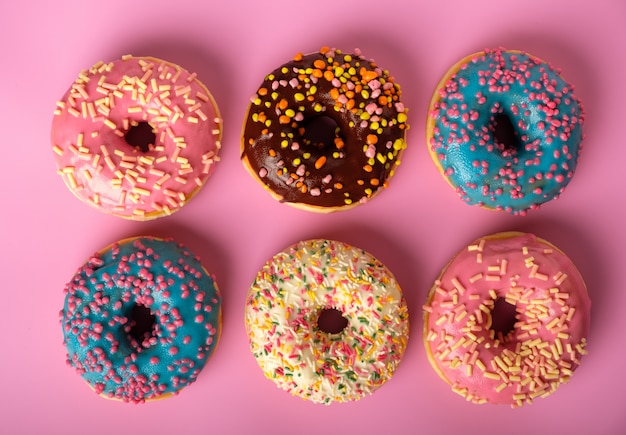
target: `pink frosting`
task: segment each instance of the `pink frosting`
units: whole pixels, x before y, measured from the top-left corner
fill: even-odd
[[[477,240],[458,254],[444,270],[431,291],[425,310],[424,338],[430,360],[437,371],[452,387],[454,391],[475,403],[509,404],[515,407],[549,395],[570,378],[586,351],[587,336],[589,331],[591,303],[582,277],[572,262],[557,248],[531,234],[515,233],[504,233]],[[512,331],[498,334],[491,328],[496,300],[504,300],[515,307],[515,322]]]
[[[181,208],[204,184],[212,172],[220,146],[222,124],[216,104],[206,87],[192,74],[174,64],[154,58],[126,56],[111,63],[99,63],[81,73],[57,105],[52,126],[52,143],[58,169],[66,184],[79,199],[103,211],[129,219],[144,220],[169,214]],[[135,125],[147,121],[155,134],[154,144],[145,152],[128,144],[125,134]]]

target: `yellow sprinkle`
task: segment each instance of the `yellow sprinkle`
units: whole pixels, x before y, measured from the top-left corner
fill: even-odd
[[[507,387],[507,383],[503,382],[504,383],[500,383],[495,389],[497,393],[501,392],[505,388]]]
[[[497,373],[486,371],[483,372],[484,377],[495,380],[500,380],[501,378]]]
[[[452,278],[451,281],[455,288],[462,294],[466,291],[465,287],[461,284],[457,278],[455,277],[456,278]]]

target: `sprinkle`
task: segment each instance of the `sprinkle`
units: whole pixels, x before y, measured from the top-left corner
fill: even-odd
[[[589,316],[580,307],[588,305],[572,295],[579,290],[583,300],[586,295],[584,285],[580,282],[558,286],[554,283],[575,269],[571,262],[558,251],[544,252],[546,246],[531,235],[522,234],[503,238],[485,238],[482,244],[475,242],[457,254],[435,283],[424,308],[427,334],[427,347],[444,378],[454,380],[453,390],[461,392],[473,403],[488,401],[492,394],[500,394],[498,402],[508,402],[514,407],[529,403],[534,398],[547,396],[569,378],[586,352],[586,341],[574,327],[577,316]],[[501,298],[515,307],[517,312],[512,332],[505,334],[492,330],[495,302]],[[469,389],[463,377],[476,375],[475,366],[484,376],[482,389]],[[484,255],[486,265],[470,268],[477,254]],[[497,277],[507,284],[493,288],[488,280],[490,276]],[[449,282],[453,287],[449,290],[445,289],[441,282]],[[544,262],[543,255],[559,256]],[[569,307],[574,299],[581,306]],[[541,275],[554,281],[549,283],[542,280]],[[464,367],[463,371],[451,371],[455,367]],[[519,250],[510,248],[517,245],[525,247]],[[467,281],[471,284],[466,287],[460,284]]]
[[[315,168],[317,169],[321,169],[324,165],[326,162],[326,157],[324,156],[320,156],[315,162]]]
[[[152,59],[127,57],[121,60],[84,71],[71,88],[67,100],[56,105],[59,109],[55,117],[63,117],[65,123],[68,115],[79,115],[99,124],[108,126],[119,140],[105,138],[95,130],[79,131],[75,144],[66,144],[59,140],[53,148],[59,167],[68,166],[60,163],[75,153],[80,158],[91,162],[91,167],[85,174],[85,179],[93,181],[75,192],[79,198],[92,203],[97,203],[104,209],[112,207],[100,201],[100,192],[91,189],[122,189],[122,183],[130,183],[136,189],[128,195],[120,194],[125,202],[114,206],[116,214],[133,219],[148,216],[152,218],[179,208],[181,204],[172,204],[167,208],[151,199],[144,187],[137,189],[138,182],[143,186],[154,186],[155,192],[162,187],[155,181],[163,175],[150,176],[149,169],[163,168],[178,175],[179,187],[183,197],[188,198],[193,190],[205,182],[209,174],[208,167],[218,160],[216,153],[219,148],[219,141],[206,142],[204,154],[214,152],[211,161],[196,159],[186,152],[183,159],[174,159],[172,168],[165,168],[166,160],[160,160],[146,154],[139,154],[134,161],[118,153],[122,150],[129,155],[131,149],[125,139],[127,132],[141,122],[141,116],[152,124],[152,129],[160,131],[151,151],[163,154],[163,142],[171,140],[185,147],[194,132],[183,130],[188,127],[175,121],[188,113],[187,119],[202,128],[205,121],[215,125],[215,108],[204,87],[189,74],[178,67],[167,63],[155,63]],[[141,72],[135,76],[120,74],[119,83],[112,82],[108,73],[126,68],[127,64],[141,66]],[[97,88],[97,95],[91,95],[82,83],[93,81]],[[188,175],[194,182],[183,188]],[[185,79],[182,85],[173,85],[178,78]],[[116,173],[115,178],[111,179],[110,172]],[[81,109],[75,114],[70,109]],[[53,137],[57,133],[53,127]],[[120,120],[118,125],[114,120]]]
[[[462,285],[456,277],[455,277],[451,279],[451,281],[454,287],[462,294],[466,291],[465,287]]]
[[[356,400],[371,393],[384,383],[395,370],[406,347],[408,328],[408,312],[400,290],[392,276],[387,274],[381,264],[367,253],[339,242],[323,240],[310,240],[293,245],[275,255],[259,272],[246,297],[246,328],[250,341],[250,349],[266,375],[280,387],[302,398],[320,403]],[[337,307],[349,320],[349,326],[337,335],[317,330],[318,311],[326,305]],[[293,330],[310,331],[309,335],[293,334]]]
[[[573,171],[566,172],[562,168],[575,168],[581,147],[582,131],[585,115],[582,103],[571,93],[564,99],[559,89],[571,89],[556,68],[528,54],[498,49],[488,49],[465,60],[443,79],[429,110],[428,140],[432,156],[464,202],[521,216],[558,196],[570,181]],[[506,118],[512,125],[512,131],[518,139],[505,144],[494,133],[498,124]],[[502,163],[498,167],[486,164],[495,153],[502,157]],[[449,144],[461,144],[464,152],[455,152],[460,148]],[[521,107],[520,99],[533,102]],[[476,162],[478,166],[465,165],[461,162]],[[521,189],[536,184],[534,189]],[[533,142],[528,141],[529,137],[536,138]],[[565,147],[569,152],[560,152]]]
[[[215,348],[215,341],[209,341],[217,332],[212,325],[217,325],[221,304],[221,298],[212,278],[206,274],[194,255],[181,245],[171,241],[148,238],[138,238],[113,244],[109,249],[95,255],[80,268],[66,287],[65,303],[60,315],[69,364],[90,384],[97,394],[132,403],[138,403],[176,393],[194,381]],[[153,313],[162,312],[160,322],[169,333],[168,340],[161,340],[156,329],[146,335],[143,341],[131,337],[121,325],[129,320],[119,314],[123,303],[129,306],[143,306]],[[200,324],[180,321],[179,312],[184,310],[185,299],[177,292],[181,288],[189,289],[196,296],[202,288],[202,297],[191,299],[199,302],[208,319]],[[171,355],[167,362],[156,356],[142,358],[141,350],[159,345],[159,353]],[[153,273],[156,283],[169,283],[160,287],[136,277]],[[173,259],[176,266],[168,269],[158,260],[160,256]],[[191,336],[198,337],[195,344],[184,339]],[[108,358],[111,354],[119,355],[118,363]],[[127,348],[119,348],[121,340],[130,344]],[[103,333],[105,324],[109,324],[110,332]],[[153,262],[159,263],[155,269],[148,270]],[[103,284],[92,289],[90,282]],[[159,302],[155,301],[154,295],[159,295]],[[124,284],[132,281],[132,287]]]
[[[400,101],[400,89],[390,76],[373,62],[356,55],[346,56],[335,50],[321,51],[307,55],[298,54],[291,61],[268,74],[253,98],[245,125],[242,156],[255,174],[263,165],[270,175],[264,181],[266,188],[287,201],[332,208],[364,203],[386,185],[392,175],[406,146],[404,139],[406,125],[397,123],[395,110],[405,110]],[[307,113],[323,113],[337,123],[329,133],[334,135],[333,142],[324,146],[322,155],[305,156],[300,145],[308,143],[306,137]],[[328,170],[330,161],[334,171],[341,171],[347,150],[353,156],[357,156],[359,166],[367,176],[357,173],[341,188],[333,188],[329,185],[316,188],[314,195],[305,195],[311,190],[302,188],[317,182],[307,178],[320,170]],[[305,163],[305,174],[300,182],[288,181],[290,176],[283,168],[296,167]],[[271,163],[267,159],[269,149],[281,150],[280,157]],[[386,113],[380,105],[379,97],[383,92],[390,103]],[[358,127],[366,133],[359,137],[353,127]],[[329,101],[317,98],[322,94],[330,95]],[[363,146],[363,152],[355,152]]]

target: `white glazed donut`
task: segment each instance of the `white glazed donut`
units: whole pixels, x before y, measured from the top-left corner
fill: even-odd
[[[407,345],[409,326],[407,306],[399,286],[389,269],[366,252],[342,242],[317,239],[297,243],[277,254],[262,267],[249,290],[245,311],[245,322],[252,352],[266,377],[274,381],[278,387],[304,399],[319,403],[355,401],[370,394],[390,379],[401,359]],[[338,332],[323,330],[321,316],[333,310],[341,312],[346,326]]]

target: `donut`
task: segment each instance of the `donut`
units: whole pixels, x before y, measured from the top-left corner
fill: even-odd
[[[381,69],[373,60],[367,60],[359,50],[345,55],[341,50],[324,47],[318,52],[304,55],[300,53],[267,75],[249,104],[242,133],[241,158],[245,168],[277,200],[304,210],[325,213],[349,209],[366,202],[388,185],[389,180],[394,174],[406,145],[407,110],[401,100],[400,87],[386,70]]]
[[[401,360],[407,345],[409,326],[407,306],[400,287],[389,269],[369,253],[339,241],[314,239],[297,243],[276,254],[259,271],[247,295],[245,310],[245,324],[251,351],[265,376],[290,394],[315,403],[330,404],[334,402],[356,401],[372,393],[390,379]]]
[[[428,358],[436,373],[450,385],[453,391],[474,403],[506,404],[516,407],[531,403],[536,398],[549,396],[562,384],[569,380],[585,354],[590,323],[590,301],[583,278],[569,258],[552,244],[529,233],[503,232],[480,238],[462,250],[449,262],[431,288],[424,310],[424,341]]]
[[[129,55],[109,63],[98,62],[90,68],[81,72],[57,105],[52,122],[51,141],[58,172],[71,192],[82,201],[103,212],[132,220],[144,221],[172,214],[186,204],[201,188],[212,173],[221,146],[222,124],[217,105],[208,90],[195,76],[178,65],[151,57],[134,57]]]
[[[80,268],[65,287],[65,300],[60,316],[64,343],[67,349],[67,362],[95,392],[103,397],[130,403],[139,403],[173,396],[195,381],[218,344],[221,328],[221,296],[213,276],[207,273],[197,258],[184,246],[172,240],[149,237],[138,237],[119,241],[93,255]]]
[[[563,79],[559,70],[536,57],[520,51],[500,49],[489,49],[464,58],[447,71],[437,86],[431,99],[426,128],[426,139],[432,159],[442,175],[465,203],[522,215],[559,196],[570,182],[577,166],[583,135],[582,127],[585,117],[581,101],[573,94],[574,87]]]

